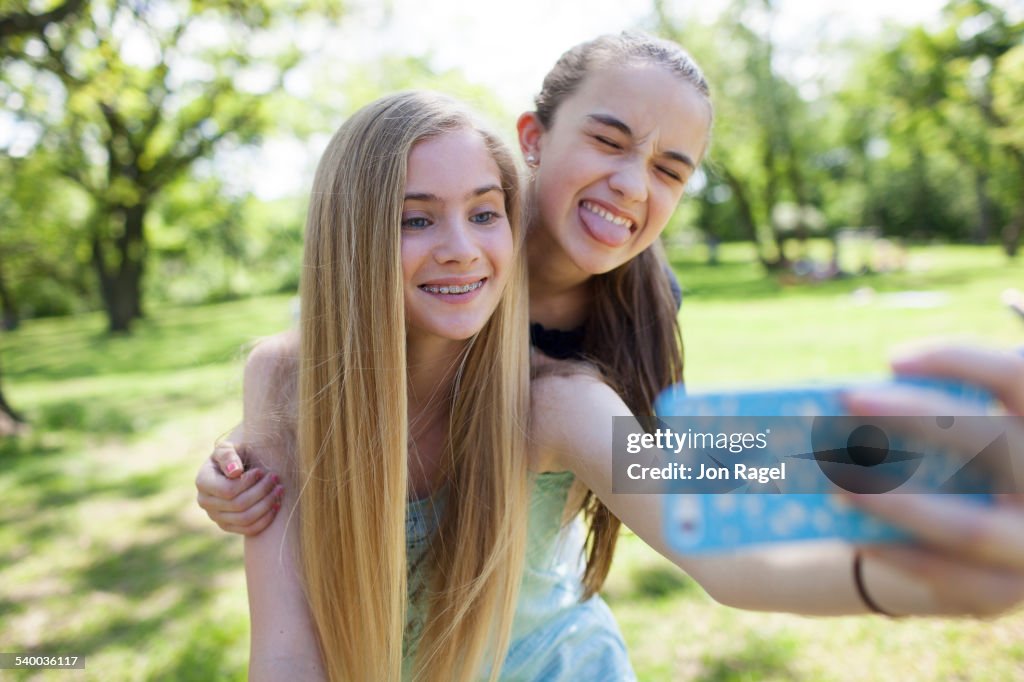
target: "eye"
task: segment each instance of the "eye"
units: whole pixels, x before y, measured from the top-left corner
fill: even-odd
[[[611,139],[601,135],[593,135],[594,139],[603,144],[617,150],[621,150],[624,148],[619,144]]]
[[[430,226],[431,222],[428,218],[421,216],[414,216],[412,217],[404,218],[400,226],[404,229],[411,229],[415,230],[419,229],[423,229]]]
[[[475,223],[481,225],[489,225],[502,217],[495,211],[487,210],[471,215],[470,220]]]
[[[656,168],[666,176],[673,180],[679,182],[683,182],[682,177],[678,173],[671,169],[663,166],[659,166]]]

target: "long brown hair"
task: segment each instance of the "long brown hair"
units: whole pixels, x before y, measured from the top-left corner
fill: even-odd
[[[308,212],[302,284],[298,449],[303,484],[299,498],[301,560],[305,587],[327,673],[332,680],[367,681],[395,680],[401,676],[403,635],[407,614],[406,518],[408,489],[408,434],[406,333],[400,253],[401,218],[409,152],[416,143],[457,129],[479,131],[498,166],[516,246],[515,263],[500,302],[486,325],[468,344],[450,397],[451,417],[444,462],[448,496],[445,516],[433,540],[434,577],[427,622],[417,649],[414,674],[418,680],[476,680],[489,662],[492,680],[498,676],[506,652],[525,553],[528,500],[525,433],[529,402],[525,263],[522,257],[518,181],[513,157],[497,137],[481,129],[463,109],[447,99],[425,93],[404,93],[383,98],[356,112],[334,135],[318,166]]]
[[[660,241],[621,266],[591,278],[592,304],[584,329],[583,351],[586,359],[597,366],[634,414],[641,417],[652,413],[654,399],[661,390],[683,380],[683,347],[677,316],[677,304],[666,277],[669,267]],[[676,43],[637,32],[625,32],[618,35],[606,35],[578,45],[563,54],[545,78],[541,91],[535,99],[537,118],[545,129],[551,130],[559,106],[579,88],[589,72],[611,64],[656,64],[666,68],[704,96],[710,110],[709,87],[700,69],[690,55]],[[582,510],[588,525],[586,570],[583,579],[585,600],[601,588],[609,572],[621,522],[592,492],[579,484],[570,496],[567,508],[571,513]]]

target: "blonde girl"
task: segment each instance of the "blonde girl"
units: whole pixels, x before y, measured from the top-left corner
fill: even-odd
[[[501,671],[523,566],[528,485],[524,433],[528,384],[525,290],[515,165],[507,149],[450,100],[419,92],[385,97],[359,110],[333,137],[319,164],[310,201],[305,238],[300,331],[276,336],[258,345],[246,364],[243,439],[253,459],[280,473],[290,514],[279,514],[262,534],[246,539],[245,556],[252,624],[251,679],[393,680],[403,674],[425,680],[474,679],[479,670]],[[438,527],[426,535],[411,527],[436,520]],[[439,494],[445,513],[424,512]]]

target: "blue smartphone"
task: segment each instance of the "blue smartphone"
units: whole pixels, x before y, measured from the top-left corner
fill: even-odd
[[[663,527],[667,543],[674,551],[685,554],[722,552],[769,544],[829,539],[840,539],[856,543],[895,542],[909,538],[905,532],[846,504],[836,495],[824,492],[751,493],[735,492],[671,494],[665,496]],[[845,414],[840,397],[843,391],[854,389],[889,388],[895,385],[905,385],[937,391],[976,407],[978,414],[986,414],[992,405],[992,397],[980,388],[956,382],[914,378],[822,385],[797,386],[767,390],[746,390],[688,394],[683,386],[672,387],[659,396],[655,405],[658,416],[669,421],[682,417],[703,418],[702,424],[714,430],[714,422],[744,417],[747,424],[776,424],[776,417],[840,416]],[[800,470],[804,476],[815,474],[827,484],[826,477],[818,467],[807,466]],[[991,495],[981,493],[966,496],[980,503],[991,502]],[[804,486],[802,490],[826,490],[828,485]]]

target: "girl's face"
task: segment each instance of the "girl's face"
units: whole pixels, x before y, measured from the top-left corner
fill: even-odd
[[[596,69],[585,77],[578,90],[563,101],[554,114],[550,129],[545,130],[534,113],[523,114],[519,122],[520,141],[525,153],[534,155],[538,163],[534,189],[540,229],[545,230],[575,266],[588,275],[603,273],[621,265],[648,247],[664,229],[683,193],[684,187],[704,152],[709,136],[710,108],[701,92],[661,65],[635,64]]]
[[[402,220],[401,257],[403,272],[407,328],[410,339],[431,336],[463,341],[481,330],[497,306],[511,268],[513,255],[513,236],[506,212],[500,172],[480,135],[471,129],[462,129],[417,143],[409,154]]]

